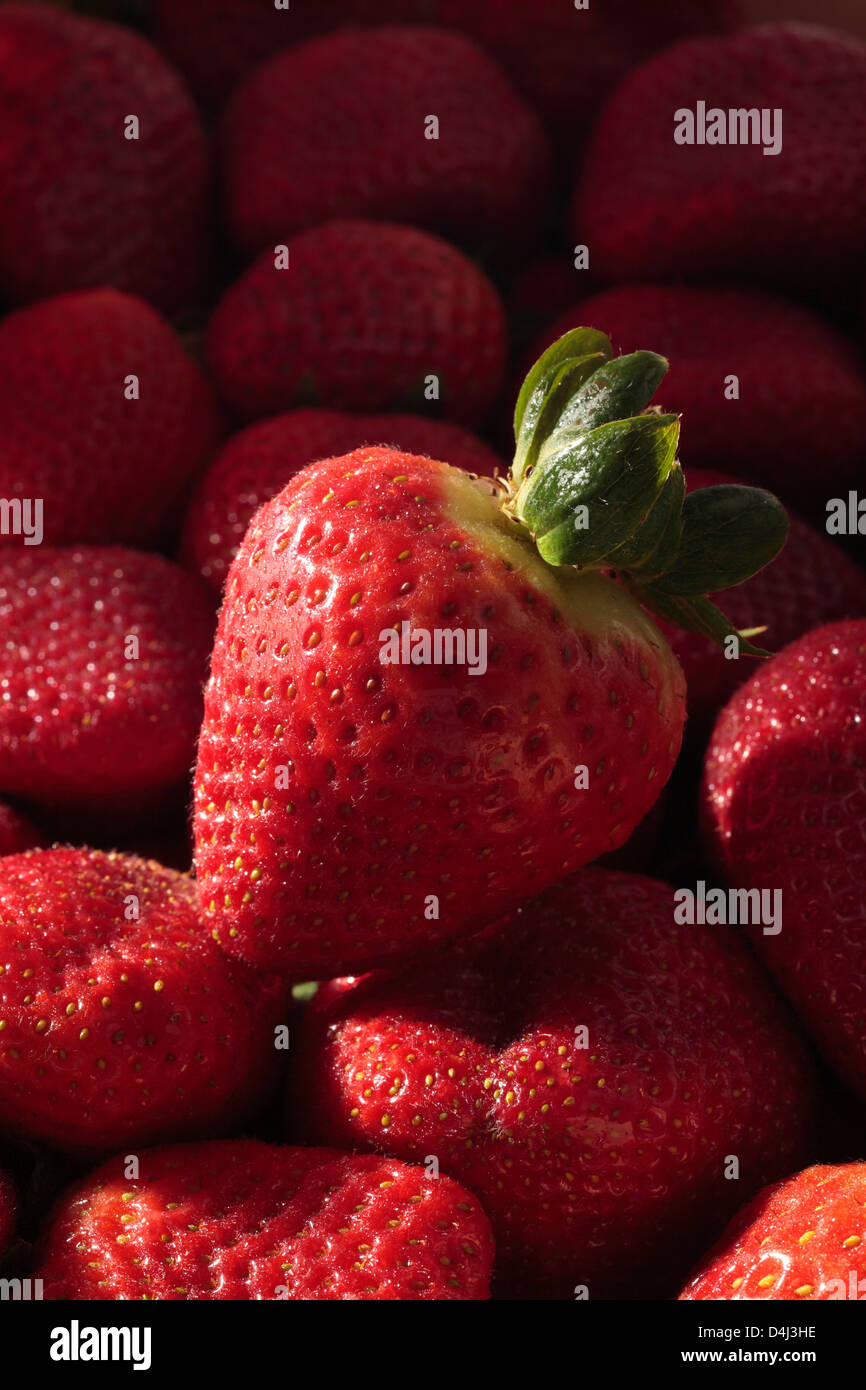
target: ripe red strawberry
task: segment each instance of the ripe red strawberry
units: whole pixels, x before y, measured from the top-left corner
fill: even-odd
[[[802,291],[845,290],[860,273],[866,226],[866,45],[851,36],[813,26],[781,23],[742,30],[730,36],[686,40],[650,59],[625,78],[600,113],[575,195],[572,230],[576,241],[590,245],[594,268],[605,280],[707,278],[731,274]],[[737,143],[743,134],[734,129],[731,144],[698,143],[704,127],[694,129],[695,143],[677,143],[675,128],[686,132],[684,112],[692,112],[698,127],[698,99],[708,111],[781,112],[781,148],[773,155],[772,125],[757,143]]]
[[[734,1220],[679,1297],[684,1300],[752,1300],[835,1301],[866,1298],[866,1233],[863,1216],[866,1205],[866,1163],[812,1166],[758,1195]]]
[[[438,378],[438,413],[468,425],[484,419],[500,387],[505,351],[505,318],[497,292],[475,264],[446,242],[412,227],[343,219],[291,237],[288,244],[289,268],[276,270],[274,252],[267,249],[222,297],[209,324],[208,353],[214,374],[229,406],[246,419],[271,414],[299,405],[321,404],[340,409],[369,412],[405,408],[423,402],[430,377]]]
[[[0,1257],[4,1253],[10,1243],[14,1233],[17,1215],[17,1196],[11,1180],[6,1173],[0,1170]]]
[[[52,807],[132,813],[158,799],[185,778],[191,765],[201,713],[201,693],[213,631],[212,595],[198,579],[161,557],[117,548],[54,549],[39,547],[0,553],[0,630],[4,647],[3,699],[0,703],[0,792]]]
[[[538,119],[485,50],[460,33],[423,26],[402,25],[365,30],[346,28],[289,49],[254,71],[235,93],[221,128],[225,198],[230,229],[240,246],[253,253],[331,218],[364,217],[414,223],[475,247],[524,246],[545,219],[551,171],[550,144]]]
[[[843,618],[866,617],[866,573],[832,541],[794,515],[789,515],[789,535],[783,550],[769,565],[725,595],[725,609],[739,630],[767,627],[761,640],[777,651],[811,629]],[[663,629],[685,673],[690,730],[699,738],[706,739],[716,715],[738,685],[756,672],[755,661],[749,658],[727,659],[711,639],[667,625]],[[740,482],[734,476],[688,467],[686,479],[689,490]]]
[[[563,154],[572,162],[580,151],[604,96],[626,72],[642,59],[682,35],[716,30],[732,17],[733,5],[726,0],[667,0],[663,6],[648,6],[640,0],[605,0],[603,5],[586,4],[582,10],[561,0],[534,0],[529,8],[523,0],[452,0],[435,0],[436,21],[467,30],[495,55],[543,117]]]
[[[570,1297],[583,1285],[591,1297],[664,1295],[680,1280],[709,1234],[769,1177],[784,1174],[800,1156],[812,1082],[799,1042],[745,947],[731,930],[676,924],[672,888],[649,879],[591,867],[533,902],[507,923],[416,966],[324,987],[309,1009],[299,1064],[299,1124],[312,1126],[312,1138],[364,1148],[377,1147],[410,1161],[435,1155],[444,1171],[477,1193],[492,1220],[497,1242],[497,1292],[507,1297]],[[739,1159],[739,1181],[725,1180],[730,1155]]]
[[[12,314],[0,323],[0,498],[42,500],[42,534],[48,544],[123,542],[146,547],[158,541],[177,514],[189,483],[219,442],[222,424],[214,393],[167,323],[142,300],[113,290],[94,290],[62,295]],[[11,522],[0,531],[0,545],[24,545]]]
[[[194,106],[180,79],[151,44],[128,29],[65,13],[52,4],[4,4],[0,12],[0,196],[4,209],[0,235],[0,290],[18,303],[67,290],[104,284],[142,295],[167,311],[193,302],[207,255],[209,180],[205,138]],[[138,119],[138,138],[131,138],[130,115]]]
[[[196,776],[195,859],[204,912],[225,949],[303,980],[383,963],[475,929],[570,871],[623,843],[662,791],[680,748],[684,695],[681,671],[641,604],[720,636],[731,627],[698,593],[707,574],[740,579],[775,553],[785,532],[775,500],[743,489],[740,522],[758,546],[745,565],[717,552],[710,527],[683,501],[675,416],[636,414],[655,390],[666,364],[649,352],[612,361],[604,335],[578,332],[556,345],[531,373],[517,415],[518,452],[507,484],[472,479],[449,464],[384,448],[368,448],[308,466],[256,514],[229,572],[208,685]],[[701,552],[697,579],[690,555]]]
[[[16,854],[39,845],[42,841],[41,835],[27,818],[7,803],[0,801],[0,856]]]
[[[866,889],[866,619],[826,625],[801,637],[758,671],[737,691],[718,719],[706,758],[704,790],[709,849],[730,884],[743,889],[778,890],[782,895],[782,930],[774,936],[755,929],[753,942],[831,1063],[850,1086],[866,1096],[866,942],[863,931]]]
[[[321,458],[334,457],[368,444],[392,444],[404,451],[444,459],[466,471],[488,476],[507,470],[500,457],[474,435],[456,424],[411,415],[358,416],[333,411],[302,409],[253,424],[233,435],[202,479],[190,504],[184,528],[182,551],[186,562],[220,592],[231,563],[255,511],[279,491],[304,465]]]
[[[448,1178],[430,1179],[424,1169],[388,1159],[320,1149],[280,1147],[249,1140],[190,1143],[143,1152],[140,1176],[129,1180],[120,1155],[80,1181],[58,1202],[42,1244],[45,1299],[104,1300],[482,1300],[488,1297],[493,1248],[489,1223],[475,1197]]]
[[[824,527],[826,500],[857,485],[866,449],[866,376],[862,357],[847,338],[810,311],[773,295],[735,289],[654,285],[620,286],[591,296],[559,318],[536,343],[535,356],[569,329],[586,322],[603,330],[626,353],[651,342],[672,361],[672,368],[660,394],[665,405],[673,401],[683,417],[682,438],[686,464],[732,472],[797,504],[815,524]],[[736,376],[739,399],[729,399],[731,376]]]
[[[0,858],[0,1126],[60,1149],[81,1153],[216,1132],[249,1116],[276,1079],[278,1058],[274,1030],[282,1020],[282,990],[223,956],[201,924],[192,880],[151,861],[88,850],[51,849]]]

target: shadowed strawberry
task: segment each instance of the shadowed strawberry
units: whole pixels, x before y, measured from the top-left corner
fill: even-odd
[[[736,1217],[679,1297],[683,1300],[722,1300],[861,1301],[866,1295],[866,1231],[863,1224],[866,1205],[866,1163],[813,1166],[764,1191]]]
[[[42,836],[29,819],[7,803],[0,801],[0,856],[15,854],[42,844]]]
[[[194,303],[208,253],[209,176],[207,146],[197,112],[179,77],[150,43],[125,27],[66,13],[53,4],[7,4],[0,8],[0,195],[4,211],[0,232],[0,290],[13,302],[24,302],[67,290],[108,285],[143,296],[167,312]]]
[[[703,793],[708,848],[730,885],[754,892],[781,895],[780,929],[772,935],[751,927],[754,944],[833,1067],[862,1097],[866,1097],[866,790],[866,618],[817,628],[786,648],[737,691],[719,717],[706,756]]]
[[[78,1300],[486,1300],[494,1248],[489,1224],[476,1198],[447,1177],[431,1180],[424,1169],[389,1159],[318,1149],[281,1147],[249,1140],[193,1143],[149,1150],[140,1154],[140,1177],[126,1177],[124,1156],[116,1157],[75,1185],[56,1206],[42,1242],[44,1298]]]
[[[15,1230],[18,1204],[15,1189],[9,1176],[0,1169],[0,1256],[2,1256],[11,1242]]]
[[[496,291],[477,266],[449,243],[410,226],[343,219],[300,233],[287,242],[288,267],[277,268],[274,249],[265,251],[218,302],[208,328],[207,349],[211,367],[225,400],[240,417],[252,419],[306,404],[361,412],[419,408],[430,398],[436,413],[470,426],[485,419],[500,387],[505,358],[505,314]]]
[[[465,471],[490,476],[507,470],[502,460],[488,445],[460,426],[415,415],[354,416],[334,411],[303,409],[255,423],[232,436],[200,482],[191,501],[184,528],[181,554],[186,564],[200,573],[218,592],[222,589],[228,570],[256,510],[278,492],[303,466],[320,458],[335,457],[367,444],[392,445],[403,452],[443,458]]]
[[[204,913],[225,949],[303,980],[376,965],[477,928],[567,873],[623,843],[660,794],[680,748],[685,690],[678,664],[642,606],[723,641],[734,629],[703,595],[746,577],[775,554],[786,535],[784,512],[770,495],[740,488],[710,489],[684,500],[675,417],[641,412],[664,374],[666,362],[648,351],[614,359],[604,335],[582,329],[559,341],[529,375],[515,414],[516,456],[507,484],[474,479],[442,462],[377,447],[310,465],[258,512],[230,569],[208,685],[196,776],[195,860]]]
[[[827,499],[857,485],[866,451],[866,373],[862,355],[844,335],[806,308],[772,295],[739,289],[654,285],[619,286],[588,297],[559,318],[536,343],[536,355],[569,329],[586,322],[604,330],[620,350],[629,352],[650,341],[673,362],[660,402],[674,401],[683,418],[682,450],[688,466],[716,468],[772,490],[799,506],[815,526],[825,526]]]
[[[309,1139],[386,1150],[409,1161],[436,1156],[442,1168],[479,1195],[493,1223],[497,1244],[497,1294],[508,1297],[572,1297],[583,1286],[590,1297],[663,1296],[675,1289],[704,1243],[745,1197],[801,1159],[814,1082],[803,1049],[747,949],[732,931],[676,923],[672,888],[650,879],[592,868],[547,892],[506,923],[409,968],[323,986],[310,1007],[295,1072],[298,1120]],[[731,1180],[731,1155],[737,1160],[738,1181]]]
[[[228,221],[236,242],[248,252],[257,252],[295,233],[335,218],[368,217],[420,225],[478,249],[525,245],[546,218],[552,160],[547,137],[540,122],[492,58],[472,40],[454,31],[423,26],[398,25],[371,29],[344,28],[289,49],[257,68],[233,95],[222,125],[223,182]]]
[[[678,43],[633,70],[609,98],[597,121],[576,188],[571,227],[575,241],[590,245],[594,270],[604,280],[747,278],[763,285],[785,285],[799,293],[845,292],[860,279],[866,223],[866,45],[851,36],[810,25],[779,23],[740,30],[731,36],[699,38]]]
[[[201,712],[201,693],[213,631],[212,595],[200,580],[161,557],[116,547],[34,548],[0,552],[0,628],[5,646],[4,700],[0,701],[0,792],[46,807],[131,816],[164,798],[189,773]]]
[[[274,1030],[283,1020],[283,990],[222,955],[200,923],[194,886],[187,877],[138,858],[85,850],[51,849],[0,858],[0,1127],[66,1151],[88,1153],[129,1145],[217,1132],[248,1119],[276,1081],[278,1057]]]
[[[8,316],[0,325],[0,497],[25,509],[0,528],[0,547],[33,544],[35,500],[41,504],[37,544],[128,543],[143,549],[156,544],[177,520],[190,482],[220,441],[223,426],[214,393],[168,324],[143,300],[112,290],[99,289],[58,296]]]

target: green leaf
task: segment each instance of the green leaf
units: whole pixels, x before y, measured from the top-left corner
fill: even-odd
[[[524,482],[516,498],[515,512],[533,532],[541,556],[551,564],[593,565],[603,560],[626,538],[630,536],[651,509],[675,463],[679,426],[678,417],[649,414],[608,423],[587,434],[577,430],[557,433],[541,453],[533,473]]]
[[[687,495],[683,506],[681,546],[673,567],[656,581],[656,586],[669,594],[682,596],[701,595],[725,589],[744,581],[775,558],[786,541],[789,521],[782,505],[770,492],[743,486],[725,484],[701,489]]]
[[[678,627],[715,641],[719,646],[724,647],[726,639],[735,636],[741,653],[757,657],[770,657],[772,653],[764,649],[754,646],[743,632],[735,627],[721,610],[704,596],[679,597],[660,591],[656,584],[642,585],[626,579],[627,586],[641,603],[666,621]]]
[[[544,400],[560,371],[567,363],[599,354],[601,362],[609,359],[612,352],[610,341],[606,335],[594,329],[578,328],[564,335],[551,345],[532,367],[523,384],[515,406],[514,430],[517,449],[512,473],[517,483],[523,476],[523,460],[531,437],[535,429]]]
[[[648,514],[632,537],[609,554],[611,568],[629,572],[645,581],[661,574],[673,564],[679,548],[681,535],[681,515],[685,490],[685,482],[681,468],[675,462],[657,499]]]
[[[562,413],[558,424],[558,428],[579,428],[587,432],[603,424],[639,414],[650,402],[668,369],[668,362],[658,354],[646,351],[640,351],[615,358],[599,366],[575,394]]]
[[[600,352],[584,357],[570,360],[560,367],[539,407],[534,426],[531,431],[525,430],[516,451],[512,472],[513,478],[518,470],[521,478],[534,466],[541,448],[553,432],[562,413],[582,383],[588,379],[605,360]]]

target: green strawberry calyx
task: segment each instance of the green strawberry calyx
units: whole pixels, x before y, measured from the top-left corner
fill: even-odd
[[[595,329],[577,328],[557,340],[532,367],[520,391],[515,410],[515,454],[503,509],[529,529],[541,556],[548,564],[613,573],[647,609],[668,622],[722,644],[736,636],[739,651],[756,656],[771,655],[748,639],[764,629],[738,630],[707,595],[739,584],[769,563],[786,543],[788,517],[777,497],[760,489],[736,485],[705,487],[687,495],[678,458],[679,417],[648,406],[668,369],[667,359],[647,350],[615,357],[608,337]]]

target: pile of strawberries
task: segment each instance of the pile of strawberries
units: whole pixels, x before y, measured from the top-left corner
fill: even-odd
[[[41,1279],[45,1299],[834,1299],[866,1297],[866,510],[855,491],[866,457],[862,247],[866,242],[866,45],[838,31],[781,22],[744,28],[734,0],[614,1],[582,9],[554,0],[296,0],[152,0],[145,6],[0,5],[0,1276]],[[783,113],[781,144],[674,140],[674,113],[697,105]]]

